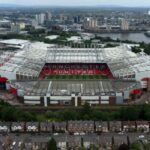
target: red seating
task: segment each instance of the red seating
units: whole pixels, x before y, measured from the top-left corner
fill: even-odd
[[[0,77],[0,82],[6,82],[8,79],[5,77]]]
[[[15,95],[17,95],[17,90],[15,88],[11,87],[10,86],[9,92]]]
[[[42,79],[44,78],[48,75],[58,75],[56,74],[61,75],[105,75],[109,77],[109,78],[113,78],[113,77],[107,65],[105,64],[80,64],[82,65],[76,64],[72,64],[68,65],[67,63],[67,65],[63,64],[59,65],[61,64],[49,64],[45,66],[42,70],[40,74],[40,78]]]
[[[135,89],[131,91],[130,94],[136,95],[141,94],[141,90],[139,89]]]

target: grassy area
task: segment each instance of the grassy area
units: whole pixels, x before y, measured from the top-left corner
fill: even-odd
[[[44,78],[47,79],[50,80],[48,79],[53,80],[96,80],[103,79],[107,79],[109,78],[105,75],[49,75]]]

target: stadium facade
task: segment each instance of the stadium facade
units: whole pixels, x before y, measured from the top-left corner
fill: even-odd
[[[150,57],[143,52],[136,54],[131,51],[131,45],[127,44],[121,44],[120,46],[111,48],[100,48],[97,44],[87,48],[72,48],[68,46],[59,46],[46,44],[38,42],[33,43],[23,40],[8,40],[0,41],[0,47],[17,47],[17,50],[1,50],[0,61],[0,85],[2,89],[7,89],[12,93],[16,94],[21,101],[26,104],[38,105],[42,105],[46,106],[51,105],[70,105],[79,106],[83,104],[87,101],[92,105],[107,104],[122,104],[126,100],[133,98],[138,97],[142,94],[142,89],[146,89],[149,88],[150,68]],[[66,75],[65,79],[50,79],[49,76],[56,76],[58,75]],[[92,75],[96,77],[94,79],[82,80],[81,81],[80,76],[90,76]],[[79,79],[72,79],[67,77],[75,75],[79,77]],[[105,78],[97,79],[98,76],[106,77]]]

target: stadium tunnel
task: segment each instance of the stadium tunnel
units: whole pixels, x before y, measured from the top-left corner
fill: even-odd
[[[8,79],[5,77],[0,77],[0,90],[6,90],[6,84]]]

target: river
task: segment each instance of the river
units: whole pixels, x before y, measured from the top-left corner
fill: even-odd
[[[118,39],[123,40],[127,40],[131,41],[140,42],[150,43],[150,37],[145,36],[144,33],[108,33],[102,34],[104,33],[100,34],[99,35],[99,36],[104,37],[109,37],[115,40]]]

